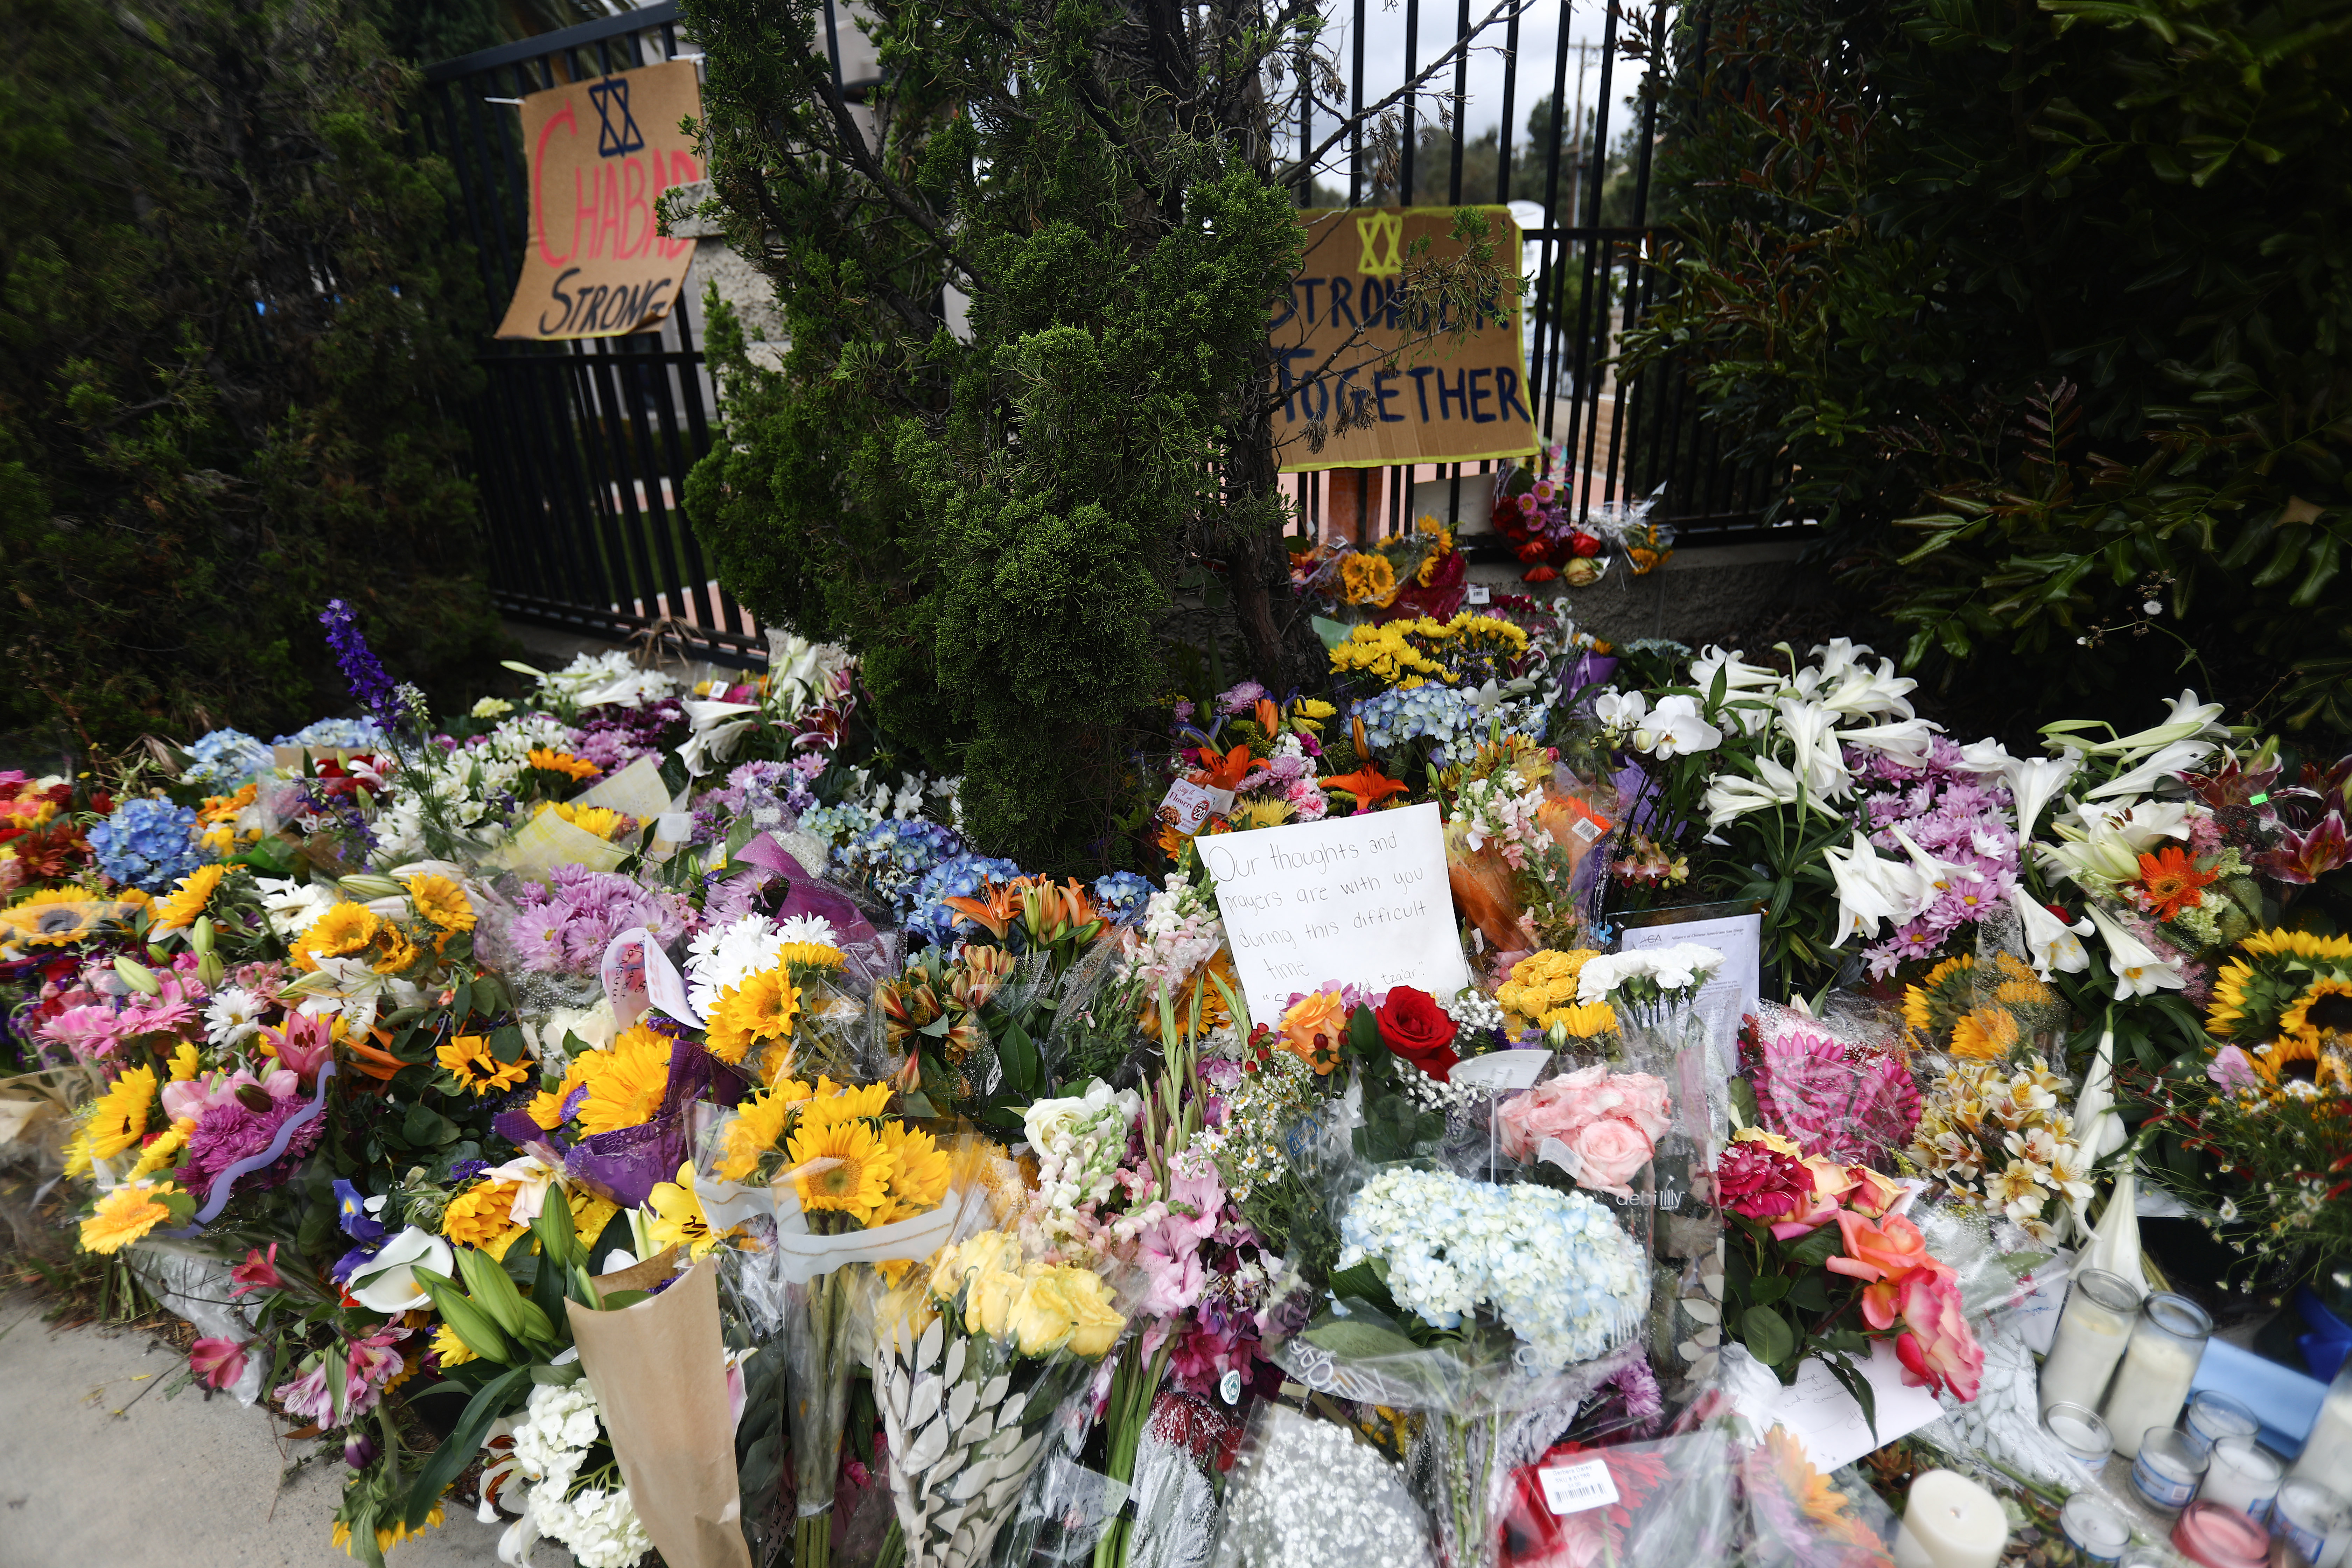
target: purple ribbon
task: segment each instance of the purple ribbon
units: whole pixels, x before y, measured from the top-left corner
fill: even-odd
[[[192,1225],[169,1234],[178,1237],[193,1237],[217,1215],[231,1197],[235,1182],[242,1176],[265,1168],[281,1157],[295,1132],[316,1119],[323,1111],[329,1083],[337,1068],[331,1059],[321,1064],[311,1103],[279,1124],[269,1145],[264,1152],[232,1163],[216,1175],[206,1202],[194,1215]]]

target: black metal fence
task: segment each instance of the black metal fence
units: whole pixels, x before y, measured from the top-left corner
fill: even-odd
[[[1657,274],[1641,262],[1662,236],[1648,221],[1658,96],[1643,93],[1625,146],[1612,149],[1609,125],[1628,51],[1654,63],[1668,58],[1666,0],[1605,0],[1599,39],[1573,39],[1574,0],[1559,0],[1541,167],[1515,174],[1523,26],[1545,0],[1527,0],[1497,27],[1478,31],[1468,0],[1459,0],[1450,38],[1423,39],[1423,0],[1404,0],[1404,62],[1398,80],[1366,79],[1367,0],[1331,0],[1353,10],[1337,68],[1347,102],[1324,102],[1329,74],[1300,72],[1325,88],[1299,95],[1297,147],[1316,146],[1318,116],[1356,115],[1452,52],[1450,93],[1441,73],[1403,100],[1393,160],[1383,165],[1359,131],[1344,151],[1348,201],[1536,202],[1542,216],[1522,235],[1537,249],[1529,370],[1545,440],[1562,443],[1584,507],[1657,494],[1654,519],[1675,525],[1684,547],[1758,539],[1787,475],[1727,464],[1677,364],[1654,365],[1631,385],[1617,380],[1618,345],[1651,306]],[[716,582],[679,505],[688,471],[712,442],[713,387],[695,341],[692,289],[656,332],[562,343],[490,341],[481,354],[489,386],[474,416],[476,464],[488,522],[494,594],[508,614],[608,637],[664,628],[711,657],[746,658],[764,645],[758,626]],[[429,145],[453,163],[462,194],[455,221],[476,247],[493,320],[513,291],[528,237],[527,169],[513,106],[530,91],[683,57],[675,4],[664,3],[428,67],[423,122]],[[1449,520],[1482,527],[1491,464],[1383,470],[1377,503],[1361,474],[1352,479],[1360,529],[1398,531],[1426,507],[1434,477]],[[1467,178],[1465,127],[1472,111],[1467,43],[1501,52],[1501,93],[1492,187]],[[1297,482],[1304,521],[1318,528],[1339,481],[1310,473]],[[1449,163],[1442,192],[1419,167],[1426,128],[1442,120],[1452,128],[1429,142]],[[1571,55],[1580,111],[1588,67],[1598,64],[1591,119],[1569,124]],[[1299,174],[1299,205],[1317,202],[1325,166]]]

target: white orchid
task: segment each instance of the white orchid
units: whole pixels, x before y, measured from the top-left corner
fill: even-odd
[[[2080,939],[2095,929],[2087,918],[2069,924],[2053,914],[2021,884],[2013,884],[2008,893],[2020,919],[2031,962],[2042,978],[2048,981],[2053,972],[2079,973],[2088,968],[2088,953]]]
[[[1611,688],[1601,692],[1594,700],[1594,715],[1603,728],[1613,735],[1631,731],[1647,713],[1647,698],[1641,690],[1620,692]]]
[[[2094,904],[2086,911],[2107,946],[2110,966],[2116,977],[2116,1000],[2146,995],[2163,989],[2177,990],[2185,988],[2187,982],[2179,964],[2164,962],[2154,951]]]
[[[1639,721],[1630,736],[1632,745],[1663,761],[1680,753],[1712,750],[1722,742],[1722,731],[1706,721],[1696,700],[1680,694],[1664,697],[1646,719]]]

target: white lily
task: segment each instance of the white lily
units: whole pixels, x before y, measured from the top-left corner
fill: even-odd
[[[2116,1000],[2148,994],[2161,989],[2182,990],[2187,983],[2179,964],[2163,962],[2156,952],[2096,906],[2091,904],[2086,911],[2106,945],[2111,967],[2116,977]]]
[[[1838,637],[1811,648],[1809,657],[1816,661],[1821,677],[1829,681],[1841,680],[1848,672],[1860,667],[1861,657],[1872,654],[1874,650],[1868,645],[1859,645],[1845,637]]]
[[[1831,847],[1822,852],[1831,868],[1839,900],[1839,923],[1832,945],[1842,945],[1850,934],[1875,935],[1882,921],[1895,926],[1911,918],[1927,883],[1915,867],[1883,858],[1864,837],[1856,830],[1849,848]]]
[[[2145,793],[2163,778],[2192,766],[2219,749],[2214,742],[2189,739],[2175,741],[2161,747],[2128,771],[2086,792],[2084,799],[2095,800],[2116,795],[2137,795]]]
[[[1757,777],[1727,773],[1718,776],[1706,791],[1702,802],[1709,828],[1718,827],[1751,811],[1796,804],[1803,793],[1801,781],[1787,767],[1769,757],[1756,758]],[[1830,807],[1812,800],[1813,808],[1828,813]]]
[[[2095,1268],[2114,1273],[2137,1285],[2143,1282],[2142,1248],[2137,1217],[2137,1174],[2134,1166],[2127,1163],[2116,1173],[2108,1205],[2087,1246],[2075,1261],[2078,1268]]]
[[[353,1270],[345,1286],[354,1300],[371,1311],[390,1315],[430,1305],[430,1298],[414,1278],[414,1268],[420,1264],[438,1275],[454,1275],[454,1254],[446,1241],[412,1225],[385,1243],[373,1258]]]
[[[1983,775],[2006,774],[2018,762],[1998,740],[1986,738],[1959,748],[1958,755],[1953,765],[1955,770]]]
[[[2074,1140],[2094,1161],[2122,1148],[2128,1136],[2119,1113],[2116,1112],[2113,1088],[2114,1036],[2111,1025],[2104,1031],[2075,1100]]]
[[[1915,711],[1906,696],[1917,687],[1916,679],[1896,676],[1893,659],[1882,659],[1874,672],[1859,664],[1843,673],[1835,686],[1825,691],[1821,700],[1834,711],[1848,719],[1883,719],[1889,715],[1904,720],[1913,719]]]
[[[683,703],[694,732],[677,752],[691,777],[704,777],[718,763],[731,756],[744,735],[757,725],[758,705],[691,699]]]
[[[526,1154],[498,1167],[487,1169],[481,1174],[486,1179],[515,1183],[517,1189],[509,1216],[516,1224],[528,1225],[536,1219],[543,1209],[547,1193],[560,1182],[559,1173],[535,1157]]]
[[[1931,736],[1942,727],[1927,719],[1912,718],[1897,721],[1839,731],[1834,737],[1838,742],[1878,751],[1904,767],[1923,766],[1929,759]]]
[[[1723,675],[1727,695],[1743,692],[1776,692],[1785,684],[1782,677],[1774,669],[1744,662],[1740,649],[1727,650],[1711,644],[1690,662],[1690,684],[1703,692],[1711,692],[1717,675]]]
[[[2030,840],[2042,811],[2078,770],[2079,760],[2072,753],[2052,758],[2013,759],[2004,772],[2004,778],[2012,795],[2017,816],[2017,827],[2021,843]]]
[[[1920,879],[1921,886],[1917,904],[1905,913],[1904,920],[1915,918],[1933,903],[1937,896],[1958,881],[1979,882],[1984,880],[1982,873],[1934,856],[1916,844],[1899,824],[1891,829],[1908,856]]]
[[[1844,762],[1834,730],[1838,715],[1822,704],[1783,696],[1775,703],[1783,733],[1789,737],[1794,750],[1794,769],[1816,799],[1842,800],[1852,792],[1852,776]]]
[[[2046,982],[2053,972],[2079,973],[2088,968],[2088,953],[2080,939],[2095,930],[2087,918],[2070,924],[2063,921],[2031,895],[2021,884],[2013,884],[2008,894],[2019,916],[2029,954],[2037,973]]]
[[[2156,726],[2085,748],[2090,753],[2132,755],[2155,751],[2183,741],[2201,738],[2226,739],[2230,731],[2217,721],[2224,708],[2221,702],[2200,702],[2193,689],[2185,689],[2177,700],[2169,700],[2166,720]]]

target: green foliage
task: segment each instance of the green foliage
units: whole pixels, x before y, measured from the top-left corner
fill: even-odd
[[[478,319],[470,258],[445,243],[446,168],[407,153],[398,119],[415,79],[387,55],[352,0],[319,5],[166,0],[134,13],[83,0],[28,0],[11,8],[11,48],[0,82],[0,643],[6,645],[5,722],[61,724],[84,749],[119,750],[145,731],[182,736],[219,722],[268,731],[348,704],[314,618],[329,595],[352,600],[392,668],[434,687],[499,649],[497,620],[473,572],[477,516],[453,413],[477,376],[453,322]]]
[[[1701,395],[1751,462],[1794,464],[1786,515],[1817,517],[1910,634],[1906,663],[1979,685],[2006,678],[2026,709],[2209,682],[2285,724],[2352,728],[2352,656],[2339,563],[2352,520],[2347,478],[2352,197],[2339,167],[2352,79],[2352,5],[2343,0],[2149,0],[2137,4],[1970,0],[1756,0],[1709,13],[1706,57],[1671,98],[1657,174],[1685,227],[1664,263],[1670,297],[1634,346],[1638,360],[1689,354]]]

